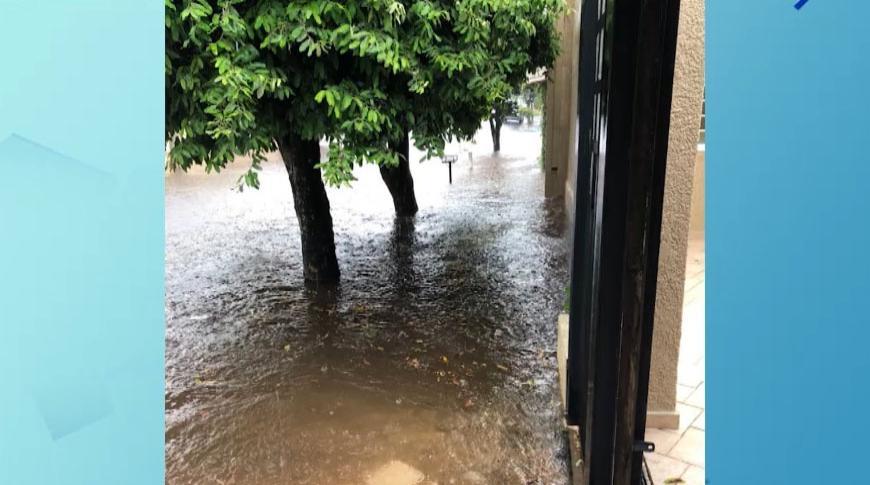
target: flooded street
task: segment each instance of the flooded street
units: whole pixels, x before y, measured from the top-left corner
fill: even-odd
[[[544,201],[539,129],[504,127],[501,155],[493,157],[488,130],[477,133],[479,142],[471,146],[473,161],[463,152],[453,167],[453,185],[448,184],[447,166],[435,159],[418,164],[420,154],[412,150],[412,169],[420,211],[414,220],[396,221],[391,200],[375,166],[358,168],[353,188],[329,189],[342,282],[336,289],[307,290],[302,283],[300,243],[289,184],[283,165],[274,156],[263,167],[260,190],[232,191],[246,164],[239,162],[220,174],[170,174],[166,180],[166,479],[169,484],[375,484],[406,483],[567,484],[567,453],[561,431],[555,351],[557,315],[563,304],[567,275],[561,201]]]

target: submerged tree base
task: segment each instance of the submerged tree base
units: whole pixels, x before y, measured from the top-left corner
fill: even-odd
[[[391,167],[380,166],[380,170],[381,176],[387,187],[392,197],[396,214],[397,216],[406,217],[414,216],[418,211],[418,206],[415,195],[413,178],[410,169],[409,159],[410,147],[409,137],[406,132],[404,139],[399,143],[391,146],[394,151],[399,155],[399,166]]]
[[[316,166],[320,159],[320,148],[318,140],[306,140],[293,136],[286,136],[278,141],[279,149],[289,176],[293,195],[295,211],[298,219],[301,241],[304,280],[310,284],[326,284],[338,282],[340,274],[336,256],[332,218],[330,212],[330,206],[321,175],[321,171]]]
[[[493,152],[500,152],[500,132],[503,122],[501,118],[491,117],[489,121],[493,144]]]

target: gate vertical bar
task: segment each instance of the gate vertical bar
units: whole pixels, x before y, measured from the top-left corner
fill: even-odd
[[[598,157],[599,125],[596,110],[601,72],[597,66],[598,48],[603,36],[599,5],[605,0],[583,0],[581,13],[580,76],[578,99],[579,128],[577,180],[575,194],[575,222],[572,241],[574,249],[572,254],[569,314],[569,348],[567,368],[567,422],[572,425],[580,425],[586,414],[588,396],[591,391],[589,378],[592,352],[590,336],[592,331],[591,326],[594,322],[597,285],[595,239],[597,222],[595,192]],[[580,426],[581,442],[586,434],[586,426]]]
[[[641,465],[645,426],[663,195],[679,4],[679,0],[585,0],[581,14],[580,130],[575,227],[573,240],[568,376],[568,422],[580,426],[584,474],[590,485],[633,485],[642,483]]]
[[[627,203],[625,217],[625,249],[623,265],[621,329],[619,352],[619,372],[617,381],[614,464],[613,484],[632,485],[632,475],[640,466],[642,458],[649,373],[649,359],[654,318],[654,300],[648,305],[655,294],[656,282],[651,276],[657,269],[663,194],[668,132],[658,127],[669,125],[670,103],[673,75],[673,53],[675,49],[675,37],[669,38],[669,17],[671,0],[649,0],[632,5],[629,18],[637,19],[636,26],[626,27],[636,33],[632,74],[625,84],[632,86],[631,107],[632,117],[628,128],[627,177]]]
[[[594,355],[593,393],[588,418],[591,435],[588,441],[588,460],[590,484],[613,484],[617,443],[616,427],[618,418],[617,397],[622,330],[624,265],[627,226],[630,128],[634,114],[632,107],[633,81],[633,66],[635,57],[638,4],[630,0],[608,0],[604,11],[605,35],[600,62],[609,68],[608,84],[601,88],[606,94],[601,116],[606,127],[600,150],[603,155],[603,184],[601,192],[602,216],[598,310]]]
[[[653,128],[655,139],[652,154],[653,160],[648,221],[649,227],[646,236],[646,244],[648,255],[646,262],[645,289],[643,308],[644,315],[639,360],[637,398],[634,437],[635,443],[644,442],[645,437],[649,384],[649,379],[657,287],[663,206],[664,200],[670,119],[679,17],[679,0],[671,0],[656,13],[662,16],[659,20],[660,34],[659,50],[660,54],[657,105],[650,107],[658,112],[658,120]],[[642,484],[643,474],[642,453],[635,452],[631,465],[631,484]]]

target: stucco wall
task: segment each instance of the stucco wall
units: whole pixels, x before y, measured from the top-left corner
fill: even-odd
[[[576,172],[577,156],[577,112],[580,14],[581,0],[566,0],[568,11],[557,24],[557,29],[560,35],[560,53],[553,67],[548,72],[547,96],[544,103],[547,117],[544,139],[546,157],[544,161],[545,179],[545,197],[555,197],[565,194],[566,186],[566,178],[571,179],[570,173]],[[573,200],[573,189],[567,198]]]
[[[650,426],[675,427],[677,372],[680,340],[687,244],[692,202],[692,193],[704,84],[704,0],[681,0],[679,29],[674,80],[661,244],[649,396]]]

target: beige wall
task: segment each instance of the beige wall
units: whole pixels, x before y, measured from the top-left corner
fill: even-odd
[[[704,84],[704,0],[681,0],[670,129],[659,269],[649,395],[649,425],[656,427],[676,427],[678,423],[676,409],[677,368],[679,352],[688,235],[692,210],[693,188]]]
[[[568,11],[559,22],[557,26],[560,36],[560,54],[553,67],[548,73],[547,90],[545,105],[547,119],[544,136],[545,152],[544,168],[546,172],[545,183],[545,197],[555,197],[565,194],[566,180],[571,180],[577,164],[577,113],[579,46],[580,18],[580,0],[567,0]],[[573,184],[567,198],[573,200]]]

